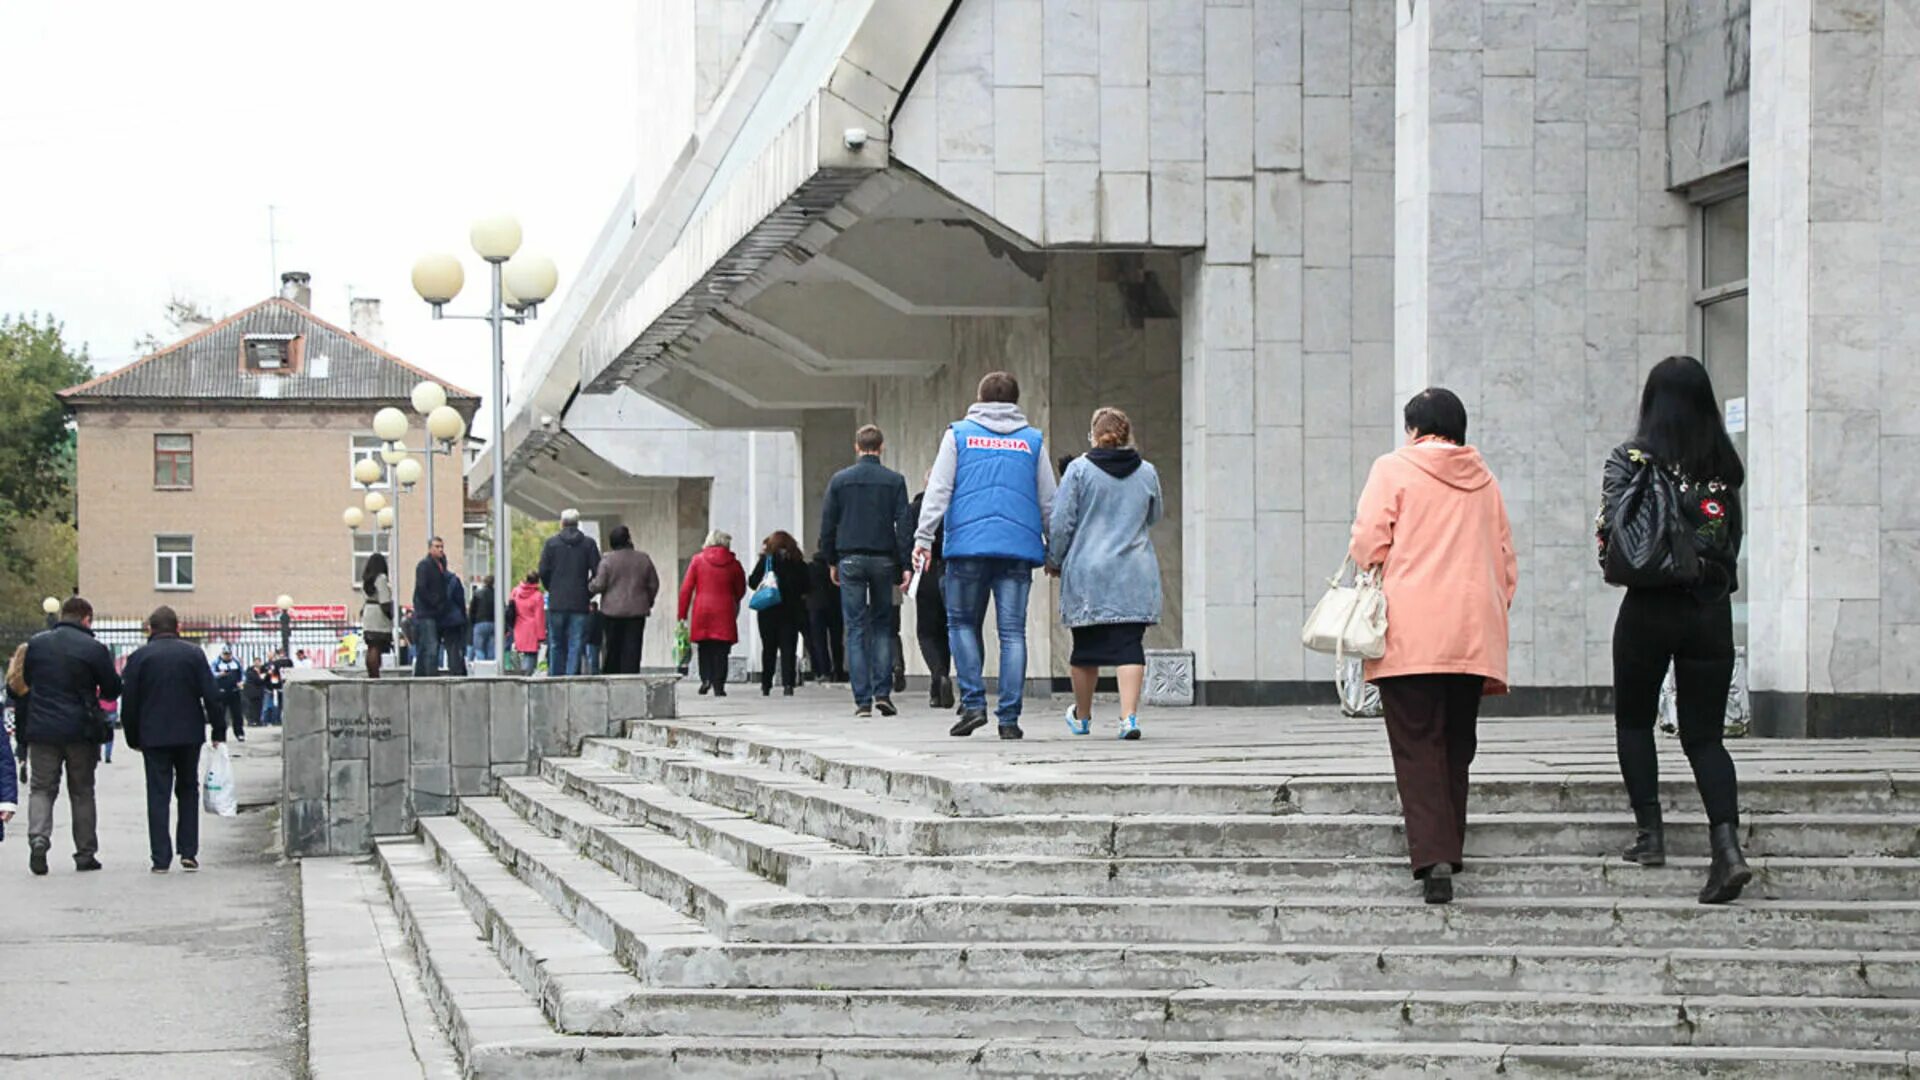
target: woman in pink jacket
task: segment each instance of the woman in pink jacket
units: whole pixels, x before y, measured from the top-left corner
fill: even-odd
[[[1465,444],[1467,417],[1463,403],[1449,390],[1432,387],[1414,396],[1403,409],[1408,444],[1375,462],[1359,502],[1349,553],[1359,567],[1380,570],[1388,609],[1384,657],[1366,664],[1365,675],[1380,690],[1414,876],[1422,881],[1427,903],[1450,903],[1453,874],[1461,870],[1469,770],[1476,748],[1476,726],[1481,697],[1507,693],[1508,611],[1517,588],[1517,563],[1500,487],[1476,450]]]

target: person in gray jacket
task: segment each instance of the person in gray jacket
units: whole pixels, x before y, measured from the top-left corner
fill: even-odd
[[[1119,739],[1136,740],[1142,737],[1136,714],[1145,676],[1144,635],[1148,626],[1158,623],[1162,610],[1161,574],[1149,530],[1163,515],[1163,500],[1157,472],[1133,447],[1130,419],[1117,408],[1101,408],[1093,414],[1089,438],[1093,448],[1068,466],[1051,509],[1047,572],[1061,577],[1060,616],[1072,633],[1071,678],[1075,701],[1065,716],[1070,732],[1084,736],[1091,731],[1093,697],[1101,667],[1115,667],[1120,695]]]

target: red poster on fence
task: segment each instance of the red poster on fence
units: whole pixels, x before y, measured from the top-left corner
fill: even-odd
[[[348,617],[347,605],[295,605],[288,610],[292,622],[345,622]],[[280,609],[274,604],[257,604],[252,606],[252,616],[255,620],[274,621],[278,619]]]

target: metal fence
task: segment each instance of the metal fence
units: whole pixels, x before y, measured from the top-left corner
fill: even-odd
[[[231,645],[236,656],[243,661],[263,659],[282,647],[282,633],[277,621],[228,617],[208,618],[182,615],[181,637],[202,646],[212,658],[222,646]],[[303,650],[314,667],[331,667],[347,664],[349,642],[358,640],[359,624],[336,621],[292,621],[287,634],[288,655],[295,658]],[[124,657],[148,641],[143,618],[94,617],[93,634],[118,657]],[[44,621],[30,624],[0,624],[0,643],[8,656],[18,644],[48,627]]]

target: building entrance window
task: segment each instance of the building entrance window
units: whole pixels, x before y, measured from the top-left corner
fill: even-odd
[[[1692,339],[1696,353],[1709,372],[1734,444],[1743,461],[1748,461],[1746,423],[1748,391],[1748,195],[1743,191],[1721,195],[1697,205],[1695,217]],[[1751,581],[1744,546],[1738,570],[1742,585],[1732,604],[1737,644],[1747,643],[1748,607],[1745,598]]]

